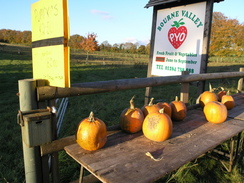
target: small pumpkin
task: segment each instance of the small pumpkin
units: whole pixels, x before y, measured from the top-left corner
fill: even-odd
[[[143,133],[145,136],[147,138],[153,141],[161,142],[169,138],[172,134],[173,130],[173,126],[171,118],[165,113],[164,112],[164,107],[157,112],[152,113],[148,114],[144,120],[142,128]]]
[[[220,102],[222,98],[222,96],[227,94],[227,90],[226,92],[225,89],[222,87],[220,87],[221,91],[219,91],[217,95]]]
[[[84,149],[86,150],[93,151],[102,148],[105,144],[107,140],[107,131],[106,126],[104,122],[98,118],[95,118],[93,112],[91,112],[89,116],[81,121],[78,126],[78,128],[76,134],[76,140],[79,145]]]
[[[222,96],[221,103],[222,103],[226,106],[227,110],[229,110],[233,108],[235,104],[235,102],[233,98],[229,93],[229,92],[228,90],[227,94]]]
[[[177,95],[175,98],[175,101],[172,101],[170,104],[172,111],[172,119],[177,121],[181,121],[182,120],[186,117],[187,111],[187,109],[185,103],[181,101],[180,102]]]
[[[133,96],[130,101],[130,107],[123,110],[120,116],[119,123],[121,129],[129,133],[135,133],[141,130],[142,128],[142,124],[144,119],[144,115],[140,108],[135,108],[134,101],[135,96]]]
[[[210,83],[209,84],[209,91],[206,91],[201,94],[199,100],[199,102],[202,108],[209,102],[212,101],[218,101],[218,96],[214,93],[214,89],[212,89],[212,87]]]
[[[215,123],[223,123],[227,118],[227,110],[226,106],[222,103],[217,101],[210,101],[212,102],[208,102],[205,106],[203,110],[205,117],[208,122]]]
[[[145,118],[149,113],[158,112],[160,109],[158,105],[154,104],[153,103],[154,98],[151,98],[149,104],[148,105],[144,105],[141,109],[144,115]]]
[[[160,107],[158,108],[164,108],[164,113],[168,114],[171,119],[172,115],[172,110],[170,105],[166,102],[159,102],[156,104]]]

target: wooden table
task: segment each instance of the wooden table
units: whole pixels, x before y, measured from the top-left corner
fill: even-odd
[[[228,111],[228,117],[225,123],[218,124],[214,124],[207,122],[201,108],[189,110],[186,118],[180,122],[173,122],[173,134],[171,138],[163,142],[154,142],[143,136],[142,132],[131,134],[120,132],[110,135],[106,144],[103,148],[93,152],[91,152],[84,150],[77,144],[75,144],[65,147],[65,151],[80,164],[103,182],[118,183],[131,182],[135,183],[137,182],[144,183],[152,182],[160,178],[178,168],[188,162],[211,150],[220,144],[241,132],[244,130],[244,94],[235,94],[234,97],[236,104],[234,108]],[[149,152],[154,156],[152,157],[162,159],[159,161],[155,161],[145,154]]]

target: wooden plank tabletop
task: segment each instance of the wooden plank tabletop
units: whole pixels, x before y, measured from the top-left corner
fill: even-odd
[[[135,183],[144,183],[152,182],[158,179],[188,162],[196,158],[244,130],[244,94],[236,94],[234,97],[236,104],[234,109],[228,111],[228,118],[225,123],[218,124],[214,124],[207,122],[200,108],[188,111],[187,117],[182,122],[173,122],[173,134],[171,138],[163,142],[154,142],[143,136],[142,132],[134,134],[129,134],[122,132],[117,133],[109,136],[106,144],[103,148],[93,152],[91,152],[84,150],[77,144],[75,144],[65,147],[65,151],[74,159],[103,182],[116,183],[132,182]],[[156,158],[160,158],[160,161],[155,161],[145,154],[149,152]]]

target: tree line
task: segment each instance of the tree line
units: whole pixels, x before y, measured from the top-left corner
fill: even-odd
[[[214,12],[213,14],[212,23],[209,56],[243,56],[244,50],[244,23],[239,23],[238,19],[231,19],[227,17],[221,12]],[[105,41],[100,44],[96,41],[97,36],[95,33],[91,33],[86,36],[82,36],[77,34],[70,36],[69,45],[72,49],[82,49],[88,54],[95,51],[118,52],[129,53],[150,54],[150,42],[146,45],[139,45],[139,43],[133,43],[129,42],[123,43],[117,43],[112,45],[107,41]],[[31,45],[31,31],[20,31],[5,29],[0,29],[0,42],[12,43],[23,44]]]
[[[236,19],[230,19],[220,12],[214,12],[213,14],[211,32],[210,44],[209,55],[212,56],[244,56],[244,23],[238,23],[240,22]]]
[[[1,29],[0,32],[0,42],[11,43],[21,44],[25,44],[30,45],[31,43],[31,31],[19,31],[7,29]]]

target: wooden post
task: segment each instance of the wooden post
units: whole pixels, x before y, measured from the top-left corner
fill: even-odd
[[[41,183],[42,181],[42,166],[40,152],[40,148],[38,147],[28,147],[22,139],[24,161],[25,173],[26,183]],[[24,80],[19,80],[19,98],[20,110],[22,111],[26,111],[38,108],[37,104],[36,87],[36,80],[30,79],[26,79]],[[22,138],[24,136],[23,127],[21,127],[22,134]]]
[[[47,155],[43,156],[39,155],[42,157],[40,157],[42,161],[42,181],[46,183],[49,183],[49,156]],[[42,86],[46,86],[48,85],[46,80],[36,80],[36,87]],[[48,106],[46,106],[46,102],[44,101],[42,101],[37,103],[37,108],[40,109],[44,109]]]
[[[152,68],[153,54],[154,50],[155,36],[156,24],[157,14],[157,10],[154,6],[152,21],[151,36],[150,50],[149,65],[148,63],[147,77],[152,77],[151,72]],[[144,105],[148,104],[151,97],[151,92],[152,88],[150,87],[146,87],[145,96]]]
[[[242,92],[243,82],[243,78],[240,78],[238,82],[238,84],[237,93],[241,93]],[[240,67],[240,72],[244,72],[244,67],[242,67],[241,69]]]
[[[55,152],[51,154],[51,164],[52,178],[53,182],[60,182],[59,178],[59,174],[58,157],[58,152]],[[52,141],[57,140],[57,121],[56,114],[55,112],[52,116]],[[56,107],[56,100],[54,99],[49,101],[49,105],[53,107]]]
[[[188,104],[189,96],[189,84],[188,82],[186,83],[182,83],[181,86],[180,100],[186,104],[186,105]],[[182,71],[182,75],[189,75],[189,71]]]
[[[211,31],[212,17],[213,8],[214,0],[207,0],[206,8],[205,19],[203,43],[202,52],[201,62],[200,73],[206,73],[207,71],[208,57],[209,47],[210,37]],[[199,84],[198,89],[198,93],[199,95],[204,91],[205,87],[205,81],[200,81]]]

